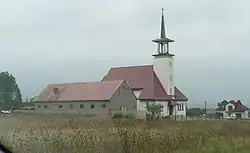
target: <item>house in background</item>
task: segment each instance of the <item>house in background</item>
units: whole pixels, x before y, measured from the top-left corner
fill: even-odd
[[[218,108],[216,109],[215,110],[218,116],[224,118],[226,118],[232,116],[236,116],[238,118],[248,118],[248,108],[244,105],[243,105],[239,99],[237,102],[233,100],[229,101],[228,101],[225,100],[220,103],[218,103]]]
[[[121,80],[125,80],[134,93],[137,98],[137,112],[145,112],[147,103],[157,103],[163,105],[163,116],[170,116],[186,117],[186,107],[188,99],[175,85],[174,80],[174,54],[171,54],[169,50],[169,44],[174,41],[166,37],[164,20],[164,16],[162,13],[161,26],[161,37],[152,41],[158,44],[157,53],[153,55],[153,65],[134,66],[126,67],[121,67],[111,68],[107,74],[107,75],[103,77],[102,81]]]
[[[125,81],[119,80],[113,81],[98,82],[76,83],[69,83],[48,85],[41,93],[37,98],[35,104],[35,108],[34,112],[41,113],[69,113],[76,114],[89,115],[110,116],[116,113],[121,113],[125,115],[131,114],[132,115],[136,115],[136,98],[132,91],[126,83]]]

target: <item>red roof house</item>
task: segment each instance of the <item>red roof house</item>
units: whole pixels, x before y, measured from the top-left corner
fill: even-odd
[[[217,113],[219,115],[224,118],[225,118],[229,117],[233,115],[237,116],[241,118],[248,118],[248,109],[245,105],[244,106],[240,100],[236,101],[232,100],[228,101],[225,100],[219,103],[218,104],[218,108],[215,109],[215,110]]]
[[[38,98],[37,101],[41,102],[45,101],[46,102],[59,102],[80,101],[92,101],[105,100],[109,100],[111,99],[113,95],[122,84],[125,83],[123,80],[111,80],[113,81],[101,82],[89,82],[69,83],[55,84],[49,85],[44,89]]]
[[[48,85],[35,100],[35,111],[43,113],[45,112],[50,113],[70,113],[96,115],[105,116],[116,113],[123,113],[120,111],[124,110],[128,113],[136,115],[136,103],[137,99],[133,93],[132,89],[130,89],[124,80],[114,80],[110,81],[88,82],[72,83],[68,83],[56,84]],[[120,109],[124,107],[127,109]]]

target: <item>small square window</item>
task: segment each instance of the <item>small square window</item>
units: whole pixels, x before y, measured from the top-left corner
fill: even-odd
[[[58,108],[63,108],[63,105],[59,105]]]
[[[80,104],[80,108],[84,108],[84,105],[82,104]]]
[[[44,108],[48,108],[48,105],[44,105]]]
[[[102,104],[102,108],[106,108],[106,104]]]
[[[73,104],[70,104],[70,108],[73,108]]]
[[[41,108],[41,106],[39,105],[36,106],[39,108]]]
[[[92,103],[91,108],[95,108],[95,105],[93,104]]]

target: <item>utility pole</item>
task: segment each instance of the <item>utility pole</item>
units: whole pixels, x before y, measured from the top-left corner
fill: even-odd
[[[205,105],[205,110],[206,120],[207,118],[207,105],[206,107],[207,102],[206,99],[204,103]]]

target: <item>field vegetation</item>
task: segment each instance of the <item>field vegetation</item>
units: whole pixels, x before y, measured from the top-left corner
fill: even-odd
[[[115,119],[86,118],[78,116],[58,115],[45,115],[23,114],[12,114],[9,116],[0,116],[0,141],[5,145],[16,153],[103,153],[237,153],[248,153],[250,149],[250,122],[246,121],[180,121],[182,122],[161,120],[147,122],[135,120]]]

